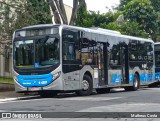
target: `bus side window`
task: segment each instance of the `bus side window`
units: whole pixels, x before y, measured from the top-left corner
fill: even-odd
[[[92,37],[93,41],[92,39],[93,45],[93,65],[98,65],[98,51],[96,39],[97,38],[93,39]]]
[[[82,37],[81,52],[81,61],[83,65],[92,64],[93,60],[93,51],[92,53],[93,50],[91,38],[91,34],[87,32],[83,32]]]
[[[63,45],[62,47],[63,49],[63,62],[66,64],[72,64],[79,63],[80,56],[79,51],[79,37],[80,39],[79,35],[80,36],[78,31],[73,30],[69,30],[65,29],[63,31],[62,37],[63,43],[62,41]]]
[[[114,44],[110,52],[110,65],[113,66],[120,65],[120,51],[119,44]]]
[[[133,40],[132,40],[130,44],[130,47],[132,51],[137,51],[137,41]]]
[[[63,52],[64,50],[63,55],[63,59],[66,60],[75,60],[75,54],[74,49],[75,51],[74,47],[74,43],[69,43],[65,42],[64,45]]]
[[[130,52],[129,56],[129,60],[131,61],[135,61],[139,60],[137,59],[142,60],[142,56],[138,54],[144,50],[139,50],[143,48],[139,45],[141,44],[138,44],[136,40],[130,40],[129,45],[129,54]],[[137,47],[138,45],[138,49]],[[138,51],[139,51],[139,52],[138,53]]]

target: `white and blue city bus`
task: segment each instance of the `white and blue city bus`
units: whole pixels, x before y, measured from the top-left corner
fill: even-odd
[[[160,81],[160,42],[156,42],[158,43],[155,43],[155,80]]]
[[[38,25],[26,27],[15,31],[13,38],[13,75],[15,86],[16,92],[39,92],[40,96],[45,96],[49,94],[55,95],[59,92],[63,92],[68,91],[75,92],[80,95],[90,95],[93,89],[96,89],[97,93],[104,93],[109,92],[111,88],[122,87],[126,90],[136,90],[142,85],[147,85],[154,82],[155,77],[154,62],[154,43],[152,40],[135,37],[124,35],[122,35],[118,32],[97,28],[83,28],[74,26],[64,25],[47,25]]]

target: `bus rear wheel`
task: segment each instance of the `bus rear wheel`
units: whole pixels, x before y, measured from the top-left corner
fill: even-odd
[[[125,87],[125,90],[128,91],[136,91],[138,88],[139,90],[140,84],[139,78],[137,74],[134,75],[133,86],[131,86]]]
[[[84,75],[82,83],[82,90],[76,91],[77,94],[81,96],[87,96],[91,94],[93,89],[93,83],[91,77],[87,75]]]

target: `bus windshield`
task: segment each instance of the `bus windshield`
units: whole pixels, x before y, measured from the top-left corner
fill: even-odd
[[[25,39],[19,38],[18,40],[14,41],[13,45],[14,49],[14,65],[15,67],[20,69],[37,68],[49,67],[59,63],[60,62],[59,55],[59,38],[55,36],[44,36],[39,38],[33,37],[36,39]]]

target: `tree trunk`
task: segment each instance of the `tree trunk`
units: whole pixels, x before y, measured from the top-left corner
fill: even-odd
[[[72,25],[74,25],[77,13],[78,9],[78,0],[73,0],[73,6],[71,19],[69,24]]]
[[[64,0],[59,0],[59,2],[58,4],[58,0],[55,0],[56,5],[58,10],[63,22],[63,24],[68,24],[68,23],[65,10],[64,11],[61,9],[64,8],[63,1]],[[62,6],[61,8],[60,2],[62,5]]]
[[[58,11],[54,2],[54,0],[48,0],[49,3],[51,7],[54,17],[55,23],[57,24],[61,24],[61,21]]]
[[[85,2],[85,0],[73,0],[73,6],[72,11],[71,20],[67,20],[67,16],[64,6],[63,0],[48,0],[54,15],[55,23],[57,24],[61,24],[61,17],[62,19],[63,24],[65,24],[74,25],[75,23],[77,13],[80,5],[84,3],[82,2]],[[68,22],[69,21],[71,22]]]
[[[62,14],[64,18],[65,19],[64,24],[68,24],[68,21],[66,11],[64,7],[64,5],[63,0],[59,0],[59,4],[62,12],[64,14]]]

